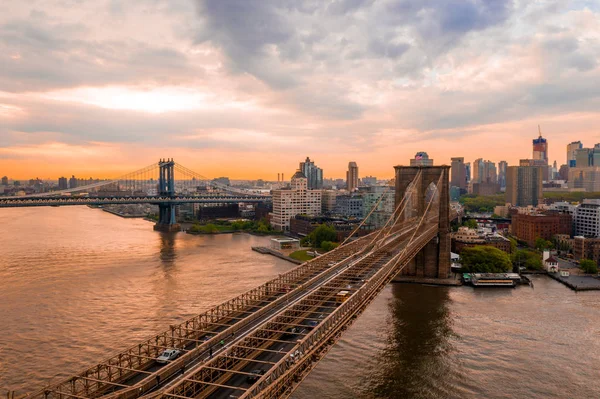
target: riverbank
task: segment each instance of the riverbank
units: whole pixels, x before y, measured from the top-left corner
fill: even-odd
[[[252,250],[258,252],[262,254],[267,254],[278,257],[279,258],[298,265],[302,264],[304,262],[284,255],[276,251],[266,247],[258,246],[254,246],[253,245]]]
[[[146,218],[146,215],[138,215],[124,214],[119,212],[104,208],[101,208],[103,211],[120,217],[125,218]]]

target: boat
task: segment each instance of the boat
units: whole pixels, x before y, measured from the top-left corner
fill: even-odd
[[[518,274],[514,273],[472,273],[470,277],[471,284],[475,287],[515,287],[518,282],[520,282],[521,278]]]

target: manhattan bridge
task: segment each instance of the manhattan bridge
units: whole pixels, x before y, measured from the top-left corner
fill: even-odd
[[[157,163],[146,167],[113,180],[108,180],[83,186],[41,194],[21,196],[0,197],[0,208],[16,207],[93,205],[98,206],[116,204],[153,204],[159,206],[159,218],[155,230],[168,231],[178,230],[175,211],[177,205],[193,203],[212,205],[266,202],[272,200],[269,195],[258,194],[214,182],[195,172],[175,162],[171,159],[161,160]],[[203,193],[199,191],[199,187],[213,187],[214,191]]]

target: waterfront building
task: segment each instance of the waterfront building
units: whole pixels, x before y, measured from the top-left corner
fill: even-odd
[[[512,215],[512,234],[521,240],[527,242],[529,246],[534,247],[536,238],[542,238],[546,240],[551,241],[556,234],[572,234],[572,216],[565,213],[552,212],[548,214],[528,214],[520,213]]]
[[[286,188],[272,191],[273,211],[271,217],[271,224],[273,228],[279,231],[288,231],[290,227],[290,219],[299,214],[312,216],[320,214],[321,210],[321,190],[309,190],[306,176],[301,171],[297,171],[292,177],[290,186]]]
[[[600,238],[600,200],[596,199],[585,199],[583,203],[577,206],[573,215],[574,223],[574,234],[578,236],[583,236],[589,238]]]
[[[358,179],[359,181],[358,174],[358,167],[356,163],[356,162],[351,161],[348,166],[348,170],[346,176],[346,187],[349,192],[351,192],[357,189],[358,187]]]
[[[567,156],[566,161],[567,161],[566,165],[569,167],[575,167],[577,166],[576,162],[577,158],[577,151],[583,148],[581,141],[574,141],[567,145]]]
[[[307,178],[308,182],[308,189],[319,189],[323,188],[323,170],[315,165],[316,164],[307,157],[305,161],[300,163],[299,168]]]
[[[543,202],[543,193],[542,168],[533,166],[511,166],[507,168],[505,201],[515,206],[525,206],[532,205],[536,206]]]
[[[584,259],[588,259],[592,260],[598,264],[600,261],[600,238],[587,238],[583,236],[575,236],[572,242],[573,248],[573,255],[574,259],[579,260]]]
[[[3,176],[2,179],[1,184],[4,186],[8,186],[8,178],[7,176]]]
[[[429,157],[427,153],[422,151],[421,152],[417,152],[413,159],[410,160],[410,166],[433,166],[433,159],[429,159]]]
[[[451,186],[457,187],[461,189],[466,189],[467,187],[466,169],[464,161],[464,157],[452,157],[451,160]]]

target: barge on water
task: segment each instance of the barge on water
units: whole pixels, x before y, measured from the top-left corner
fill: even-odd
[[[473,285],[475,287],[514,287],[521,282],[521,278],[519,274],[515,273],[463,273],[463,279],[464,283]]]

